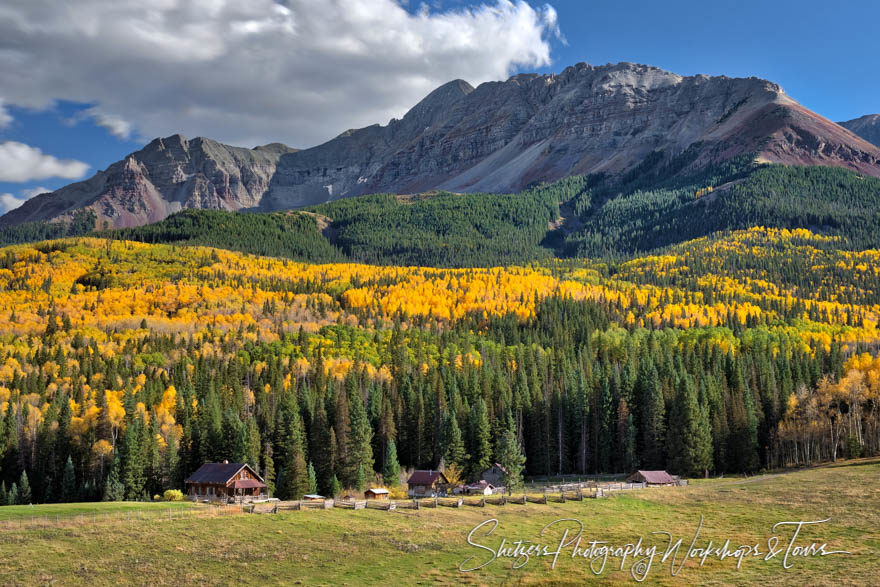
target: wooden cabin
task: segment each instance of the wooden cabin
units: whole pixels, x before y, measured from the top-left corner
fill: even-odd
[[[446,477],[441,471],[427,470],[416,470],[410,477],[407,482],[408,488],[408,495],[412,497],[432,497],[445,496],[449,483]]]
[[[227,500],[231,498],[240,499],[251,499],[268,497],[267,487],[262,478],[248,464],[223,462],[224,463],[205,463],[195,472],[185,480],[186,492],[191,499]]]
[[[382,488],[370,488],[365,491],[364,496],[365,499],[388,500],[389,498],[389,490]]]
[[[506,468],[495,462],[493,465],[485,470],[481,474],[480,479],[485,481],[492,485],[497,486],[504,485],[507,472]]]
[[[646,471],[638,470],[631,474],[626,480],[627,483],[644,483],[649,486],[659,486],[676,485],[676,479],[665,471]]]

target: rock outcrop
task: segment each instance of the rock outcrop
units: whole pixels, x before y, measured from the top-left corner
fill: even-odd
[[[37,197],[0,219],[0,223],[66,218],[81,206],[94,209],[100,222],[119,227],[153,222],[186,207],[270,210],[287,209],[361,194],[380,192],[409,193],[430,190],[513,192],[536,182],[594,172],[623,173],[651,155],[669,160],[687,151],[687,160],[677,173],[688,173],[747,152],[774,163],[843,166],[864,174],[880,176],[880,149],[848,130],[813,113],[788,97],[778,85],[762,79],[697,76],[685,77],[650,66],[625,63],[597,67],[581,63],[554,75],[523,74],[474,88],[460,79],[435,89],[400,120],[345,132],[325,144],[299,151],[277,144],[250,149],[226,146],[205,138],[187,140],[179,135],[157,140],[92,178]]]

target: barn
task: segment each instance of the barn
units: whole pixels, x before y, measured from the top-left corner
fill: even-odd
[[[408,495],[412,497],[430,497],[445,496],[449,482],[441,471],[427,470],[415,470],[407,481],[408,489]]]
[[[646,471],[638,470],[627,477],[626,482],[631,483],[644,483],[650,486],[655,486],[676,485],[676,479],[670,475],[665,471]]]
[[[206,463],[185,480],[186,492],[191,499],[218,499],[222,500],[231,498],[242,499],[252,499],[264,497],[268,497],[266,485],[263,480],[249,465],[242,463],[231,463],[225,461],[221,463]]]
[[[364,496],[365,499],[388,500],[389,498],[389,490],[382,488],[370,488],[365,491]]]
[[[493,465],[482,472],[480,478],[495,486],[497,486],[505,484],[505,479],[508,471],[498,463],[494,463]]]

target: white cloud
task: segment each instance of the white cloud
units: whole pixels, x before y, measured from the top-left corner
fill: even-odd
[[[38,186],[36,187],[30,188],[22,190],[21,193],[25,198],[25,199],[29,199],[38,195],[45,193],[53,191],[43,186]]]
[[[22,190],[19,198],[10,193],[0,193],[0,214],[4,214],[9,211],[19,207],[26,201],[38,195],[52,191],[47,188],[41,186]]]
[[[1,98],[0,101],[0,130],[7,126],[13,121],[13,117],[9,114],[5,107],[4,102]]]
[[[10,193],[0,193],[0,214],[4,214],[21,206],[28,198],[18,198]]]
[[[0,77],[16,81],[3,87],[8,103],[34,108],[46,108],[57,98],[97,104],[89,113],[115,136],[155,137],[180,132],[190,137],[200,135],[246,146],[279,140],[298,147],[317,145],[344,130],[398,117],[438,85],[459,77],[475,84],[509,76],[517,67],[532,68],[550,64],[550,37],[559,34],[555,11],[549,6],[535,8],[521,0],[492,0],[468,9],[408,13],[397,0],[247,0],[80,0],[74,3],[55,0],[7,0],[0,4]]]
[[[120,139],[126,140],[131,138],[132,130],[132,124],[118,116],[110,114],[102,113],[99,109],[91,108],[86,111],[87,116],[91,117],[96,124],[106,129],[112,135]]]
[[[0,181],[9,182],[21,182],[58,177],[68,179],[78,179],[84,176],[89,168],[88,164],[75,160],[62,160],[50,155],[45,154],[39,149],[16,141],[8,141],[0,144]]]

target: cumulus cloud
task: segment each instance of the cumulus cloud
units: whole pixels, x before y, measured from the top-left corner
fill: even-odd
[[[111,135],[124,140],[131,138],[132,130],[132,124],[117,115],[102,113],[99,109],[91,108],[86,111],[89,117],[91,117],[97,125],[106,129]]]
[[[397,118],[438,85],[459,77],[473,83],[505,78],[516,69],[550,65],[550,39],[559,34],[556,13],[550,6],[535,7],[522,0],[492,0],[464,9],[410,13],[396,0],[161,0],[80,0],[72,3],[53,0],[7,0],[0,4],[0,76],[16,82],[3,88],[8,103],[42,109],[58,98],[95,104],[90,116],[115,135],[147,138],[180,132],[190,137],[200,135],[246,146],[279,140],[298,147],[312,146],[348,129]]]
[[[23,182],[57,177],[68,179],[78,179],[84,176],[90,166],[83,162],[75,160],[59,159],[51,155],[45,154],[39,149],[19,142],[8,141],[0,144],[0,181],[9,182]]]
[[[13,117],[9,114],[5,107],[4,102],[1,98],[0,101],[0,130],[7,126],[13,121]]]
[[[38,195],[52,191],[47,188],[41,186],[22,190],[21,192],[21,196],[18,197],[10,193],[0,193],[0,214],[4,214],[9,211],[19,207],[26,201]]]

